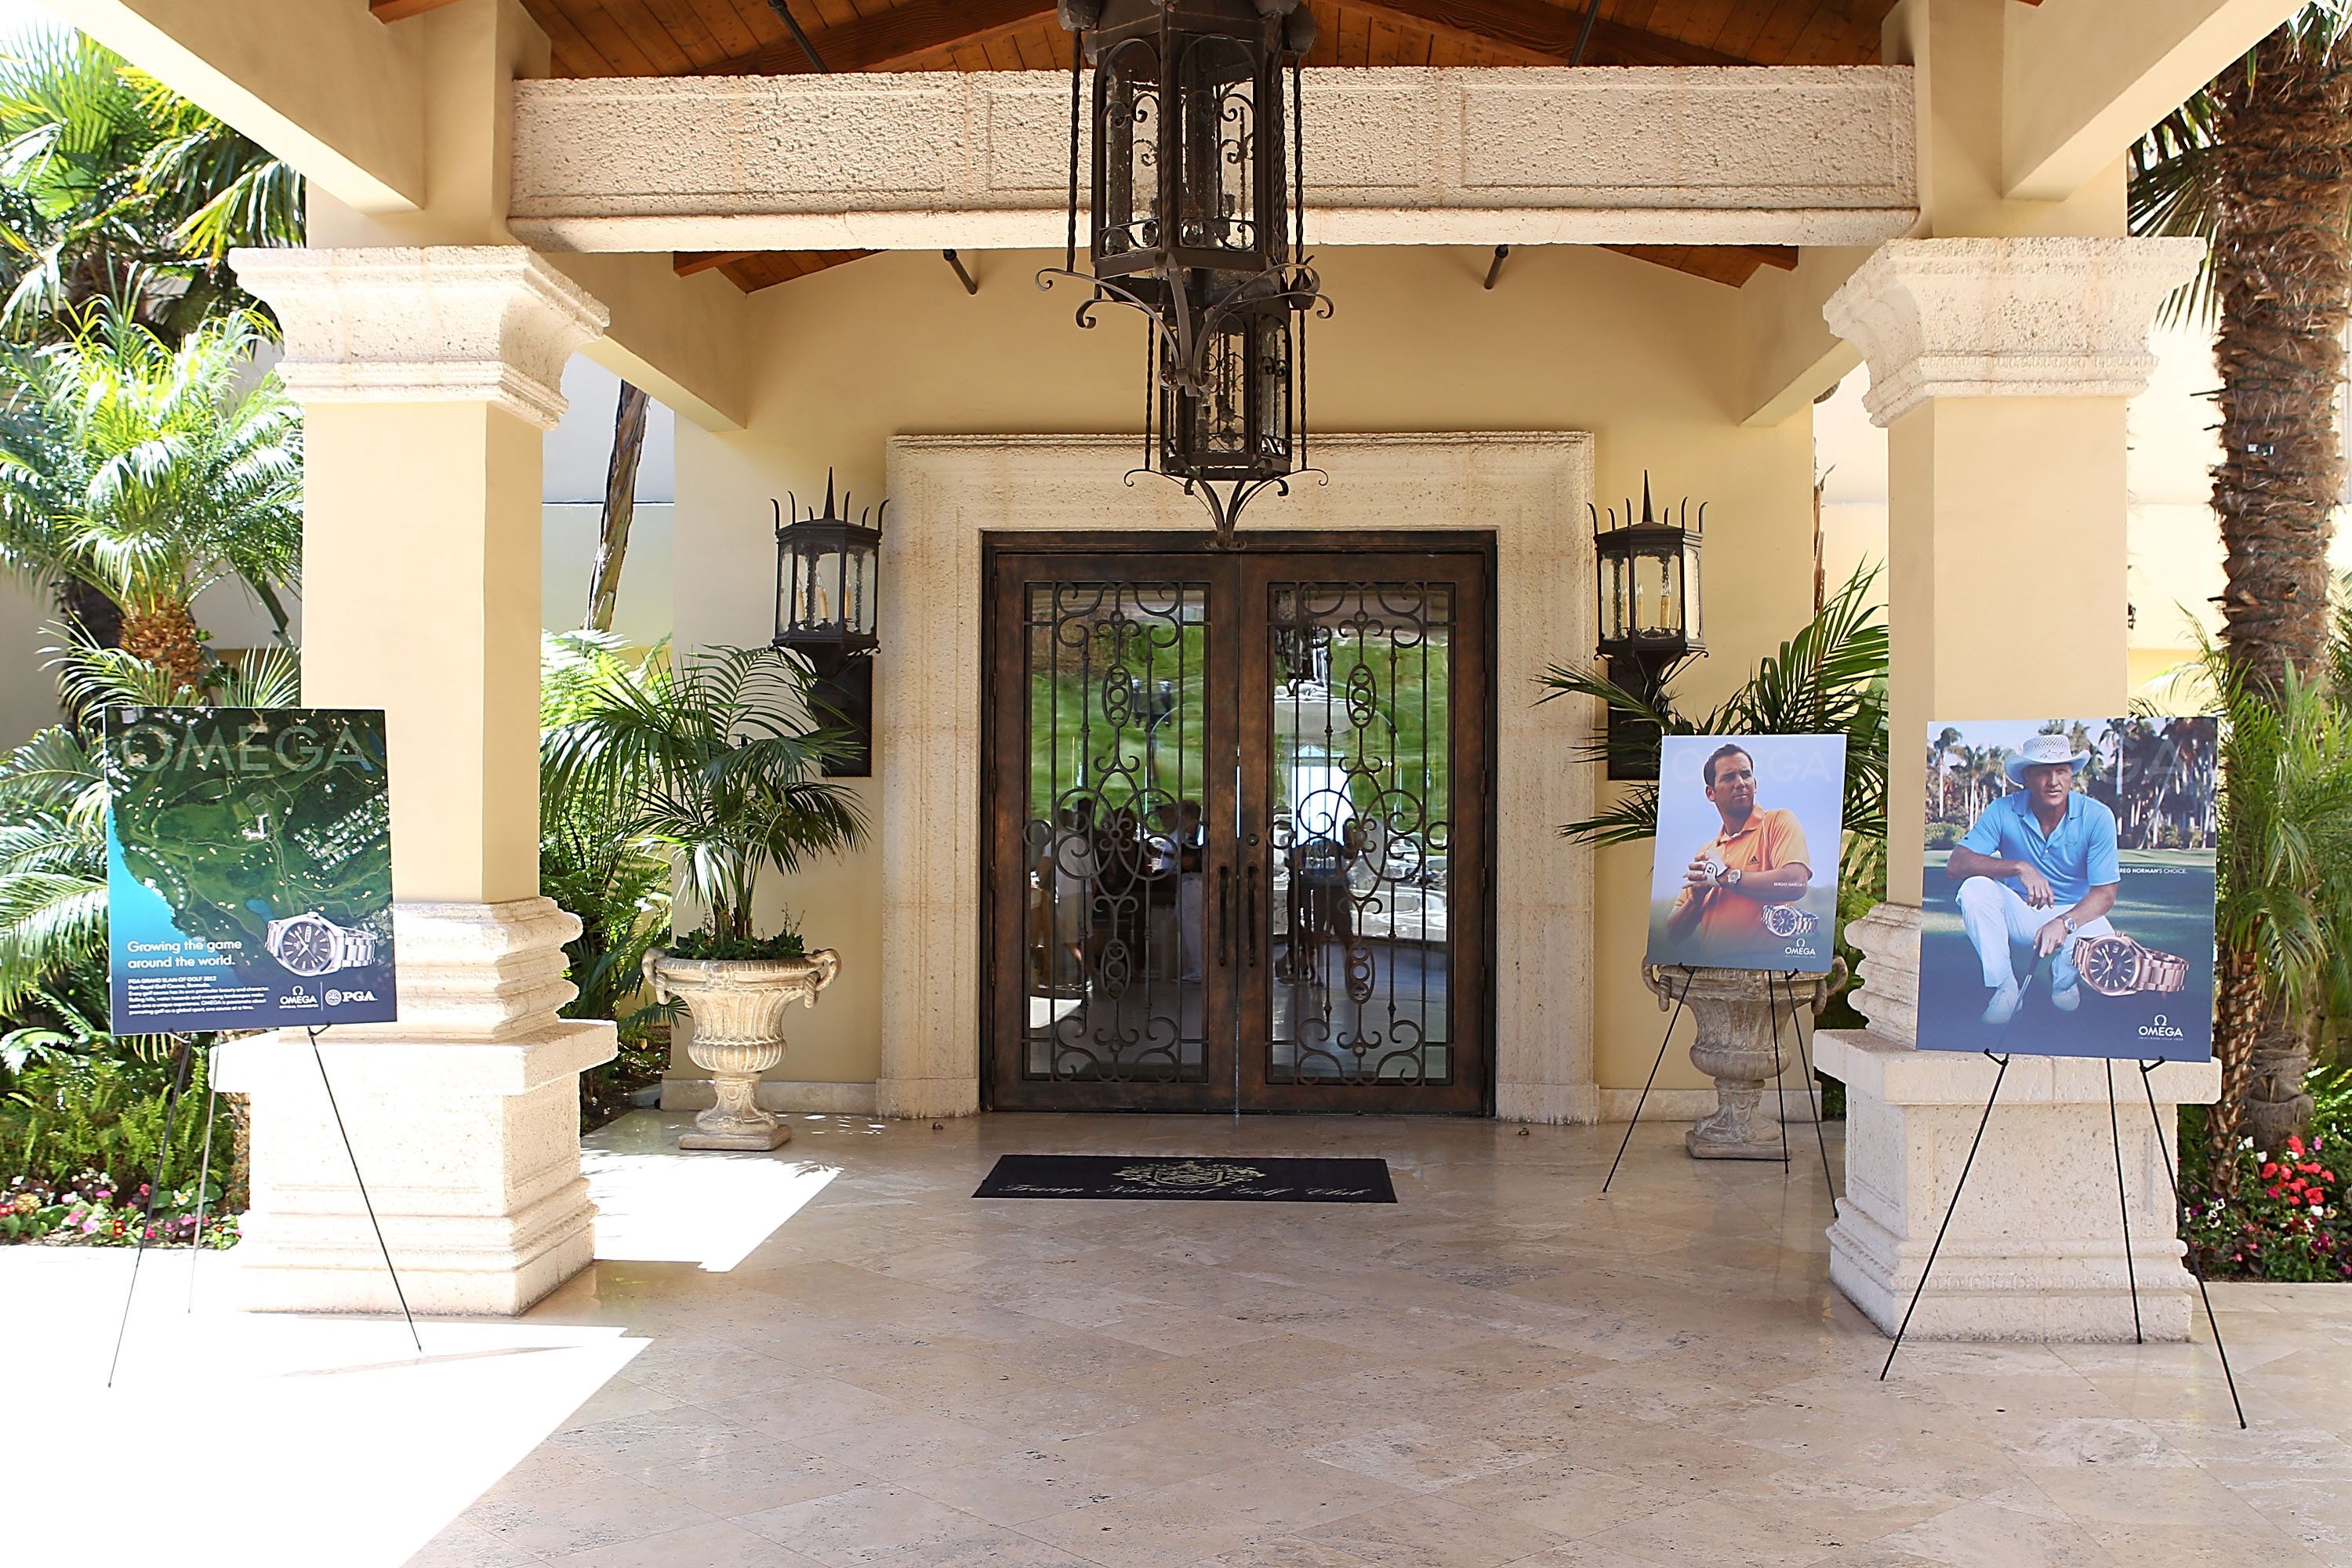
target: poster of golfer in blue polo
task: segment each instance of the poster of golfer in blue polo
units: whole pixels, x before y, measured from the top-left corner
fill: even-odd
[[[1927,829],[1916,1046],[1933,1049],[2140,1059],[2203,1060],[2211,1057],[2220,721],[2207,715],[1931,723],[1927,744]]]
[[[1762,735],[1755,736],[1666,736],[1662,742],[1648,963],[1654,965],[1733,968],[1815,974],[1828,973],[1833,961],[1845,772],[1845,738],[1842,735]]]
[[[122,1035],[394,1021],[395,1015],[390,836],[383,715],[378,710],[110,707],[104,714],[102,762],[109,792],[108,837],[111,1028]]]

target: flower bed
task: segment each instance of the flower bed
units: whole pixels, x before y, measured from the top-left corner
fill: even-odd
[[[2352,1069],[2315,1075],[2309,1086],[2315,1100],[2312,1139],[2291,1138],[2284,1151],[2259,1151],[2249,1138],[2236,1149],[2235,1195],[2226,1198],[2214,1194],[2210,1164],[2201,1158],[2203,1115],[2200,1107],[2184,1114],[2181,1131],[2184,1170],[2183,1237],[2189,1243],[2191,1265],[2207,1279],[2242,1279],[2299,1282],[2352,1280],[2352,1213],[2341,1200],[2338,1166],[2352,1145]]]
[[[0,1241],[60,1246],[137,1246],[143,1228],[147,1246],[227,1248],[238,1239],[237,1215],[219,1212],[224,1194],[218,1180],[207,1181],[203,1189],[201,1237],[198,1234],[198,1191],[194,1184],[164,1192],[148,1213],[149,1184],[142,1183],[131,1191],[120,1191],[106,1173],[90,1172],[69,1183],[57,1184],[20,1177],[11,1181],[0,1204]]]

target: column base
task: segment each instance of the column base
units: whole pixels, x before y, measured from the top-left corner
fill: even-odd
[[[1884,1332],[1897,1331],[1948,1209],[1951,1221],[1909,1327],[1909,1338],[1954,1341],[2130,1342],[2136,1334],[2132,1285],[2137,1283],[2137,1332],[2148,1340],[2185,1341],[2195,1303],[2164,1162],[2171,1157],[2178,1105],[2210,1101],[2219,1094],[2219,1068],[2212,1064],[2169,1063],[2153,1075],[2158,1124],[2151,1124],[2136,1064],[2119,1064],[2112,1122],[2105,1060],[2019,1056],[2013,1058],[1956,1209],[1952,1200],[1998,1069],[1982,1057],[1918,1050],[1863,1031],[1822,1031],[1817,1037],[1818,1068],[1847,1085],[1846,1193],[1830,1232],[1832,1281]],[[2120,1132],[2125,1196],[2117,1199],[2113,1145]],[[2129,1209],[2131,1268],[2126,1268],[2122,1217]]]
[[[875,1084],[875,1113],[884,1118],[911,1120],[950,1119],[977,1115],[980,1110],[978,1082],[972,1079],[884,1079]]]
[[[615,1054],[615,1027],[607,1022],[562,1020],[524,1039],[490,1044],[325,1037],[318,1043],[352,1149],[347,1155],[305,1033],[279,1030],[221,1047],[221,1087],[250,1095],[253,1119],[252,1200],[236,1251],[238,1305],[251,1310],[373,1313],[397,1311],[401,1306],[352,1172],[354,1156],[410,1310],[436,1316],[511,1316],[520,1313],[593,1260],[593,1207],[579,1167],[577,1074]]]

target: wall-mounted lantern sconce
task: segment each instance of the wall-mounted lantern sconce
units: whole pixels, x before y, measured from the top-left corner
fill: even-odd
[[[1648,477],[1645,471],[1640,519],[1635,522],[1629,498],[1622,523],[1612,507],[1606,528],[1592,507],[1599,572],[1600,652],[1611,681],[1655,702],[1673,671],[1692,657],[1703,655],[1699,563],[1705,505],[1694,525],[1685,499],[1678,521],[1661,521],[1654,513]],[[1656,727],[1612,710],[1609,723],[1612,751],[1607,774],[1612,780],[1656,778]],[[1646,765],[1629,754],[1634,742],[1645,742]]]
[[[877,643],[879,522],[888,504],[853,523],[845,493],[837,511],[831,471],[824,511],[785,521],[785,507],[774,504],[778,554],[776,620],[773,645],[806,658],[816,678],[810,698],[820,721],[853,730],[856,738],[856,755],[826,764],[825,773],[833,776],[871,776],[872,656]]]

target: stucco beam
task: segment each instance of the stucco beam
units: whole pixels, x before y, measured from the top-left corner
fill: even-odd
[[[2004,193],[2013,200],[2063,200],[2084,186],[2125,153],[2137,138],[2298,9],[2299,0],[2048,0],[2048,4],[2003,7],[2002,162]]]
[[[342,202],[364,213],[411,211],[425,201],[424,46],[417,29],[386,27],[360,5],[278,0],[43,0],[58,16],[276,153]]]
[[[648,392],[677,414],[707,431],[743,429],[749,418],[751,374],[749,345],[755,336],[748,317],[752,308],[743,294],[717,272],[678,277],[667,254],[548,255],[545,259],[594,297],[611,314],[605,334],[580,350],[583,355]]]
[[[1862,363],[1861,351],[1831,331],[1822,314],[1823,305],[1874,252],[1869,247],[1813,247],[1802,251],[1796,270],[1759,273],[1740,290],[1738,414],[1744,426],[1776,426],[1802,411]]]
[[[1907,68],[1402,68],[1307,71],[1307,237],[1310,245],[1607,243],[1868,245],[1907,231],[1917,218],[1913,82]],[[651,79],[517,82],[511,230],[543,251],[1052,247],[1062,240],[1067,172],[1067,76],[1046,72]]]

